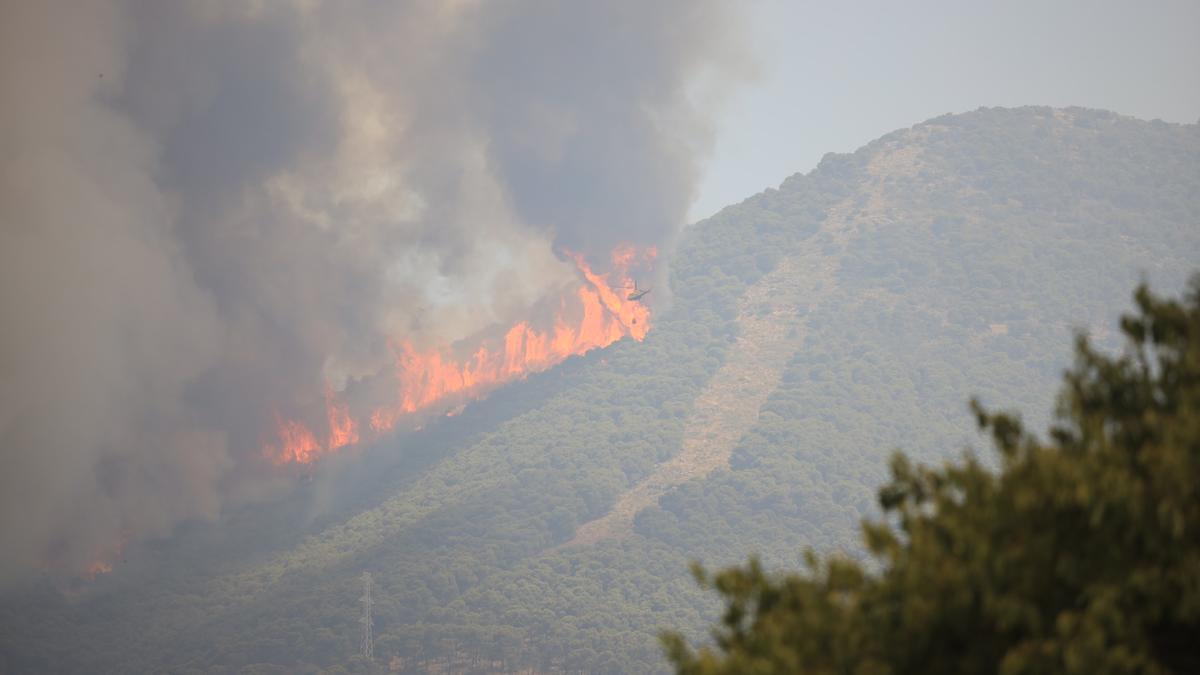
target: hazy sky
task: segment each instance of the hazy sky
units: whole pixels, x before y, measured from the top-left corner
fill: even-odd
[[[760,78],[740,91],[722,112],[715,150],[692,214],[693,221],[768,187],[778,185],[785,176],[810,170],[827,151],[848,152],[883,134],[947,112],[961,112],[983,106],[1068,105],[1103,108],[1140,118],[1192,123],[1200,117],[1200,3],[1195,0],[1142,2],[1083,1],[937,2],[811,2],[764,0],[751,4],[753,40],[760,65]]]

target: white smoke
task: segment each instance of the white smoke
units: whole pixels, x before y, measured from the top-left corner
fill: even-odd
[[[76,571],[126,537],[163,536],[184,519],[217,517],[230,498],[262,498],[273,481],[258,452],[273,410],[301,410],[321,397],[327,383],[338,388],[388,367],[390,338],[435,345],[523,315],[538,300],[574,277],[555,251],[561,245],[601,260],[617,242],[668,245],[684,218],[708,141],[707,112],[694,104],[690,89],[700,80],[718,89],[743,66],[732,15],[718,2],[607,3],[431,2],[407,3],[10,3],[0,21],[0,310],[5,318],[0,343],[0,579],[11,580],[41,567]]]

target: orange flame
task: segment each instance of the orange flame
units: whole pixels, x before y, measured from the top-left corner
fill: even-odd
[[[623,244],[618,246],[611,252],[611,259],[614,267],[621,269],[627,268],[635,259],[637,255],[637,251],[636,247],[627,244]]]
[[[568,298],[564,298],[552,329],[541,330],[522,320],[504,334],[503,344],[480,344],[469,358],[458,360],[446,349],[417,350],[408,342],[393,343],[398,396],[395,405],[377,408],[369,415],[368,426],[377,436],[394,428],[401,417],[452,399],[477,398],[496,386],[545,370],[570,357],[609,345],[627,336],[641,342],[650,328],[649,309],[639,302],[627,300],[624,294],[613,290],[606,276],[594,273],[580,255],[570,254],[584,280],[575,291],[573,301],[578,303],[580,319],[568,320]],[[277,463],[310,463],[325,453],[360,442],[359,433],[347,405],[337,402],[335,392],[326,388],[326,406],[329,429],[328,442],[322,445],[304,423],[277,417],[278,445],[265,448],[265,455]],[[621,246],[612,252],[614,267],[619,273],[620,288],[631,283],[624,273],[640,256],[633,246]],[[639,254],[648,264],[658,253],[650,247]]]
[[[639,258],[639,249],[634,246],[627,244],[618,245],[611,253],[611,258],[614,268],[625,270]],[[651,263],[657,258],[658,252],[656,247],[652,246],[648,246],[640,250],[640,257],[646,263]]]
[[[111,564],[103,561],[94,561],[86,570],[84,576],[86,580],[91,581],[95,580],[100,575],[109,573],[113,570]]]
[[[85,580],[90,582],[102,575],[112,573],[113,567],[110,561],[122,556],[122,552],[132,536],[129,531],[124,531],[118,539],[110,545],[103,547],[103,552],[99,553],[94,561],[87,566],[80,576]]]
[[[354,444],[359,441],[357,426],[351,416],[347,405],[338,403],[334,397],[334,393],[331,388],[326,387],[325,395],[329,432],[328,449],[335,449]]]
[[[276,425],[281,444],[279,448],[270,445],[266,450],[266,454],[278,463],[294,462],[307,463],[314,461],[324,449],[317,440],[315,435],[301,422],[294,420],[285,420],[276,413]]]

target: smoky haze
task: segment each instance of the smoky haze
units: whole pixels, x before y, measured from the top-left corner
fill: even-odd
[[[260,457],[273,412],[307,411],[326,391],[365,382],[391,367],[389,339],[436,346],[518,318],[576,277],[562,250],[577,251],[599,264],[619,242],[668,249],[685,216],[710,137],[707,106],[745,67],[733,14],[719,2],[654,3],[425,2],[364,4],[20,3],[7,5],[0,26],[0,148],[0,308],[5,318],[0,340],[0,518],[3,540],[0,580],[11,582],[37,570],[74,574],[124,541],[167,535],[181,520],[218,517],[227,504],[267,498],[287,484]]]

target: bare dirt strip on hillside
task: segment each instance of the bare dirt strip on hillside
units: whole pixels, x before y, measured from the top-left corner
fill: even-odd
[[[865,203],[849,199],[830,208],[818,234],[808,239],[797,253],[784,259],[777,268],[748,289],[739,304],[739,335],[726,360],[697,399],[686,425],[681,449],[674,457],[658,465],[650,475],[620,495],[608,514],[579,526],[573,538],[562,546],[584,546],[630,534],[636,513],[654,504],[671,489],[688,481],[702,478],[726,466],[737,443],[758,419],[760,408],[777,387],[789,358],[803,345],[806,315],[834,291],[838,264],[849,240],[859,234],[858,226],[865,223],[890,224],[886,182],[917,173],[923,163],[918,143],[929,130],[913,129],[888,143],[872,158],[868,167],[869,182],[864,185]]]
[[[801,254],[784,259],[777,268],[747,290],[739,305],[739,336],[727,353],[726,360],[697,398],[687,423],[680,451],[672,458],[658,465],[651,474],[619,497],[610,512],[600,518],[581,525],[566,546],[593,544],[604,539],[620,537],[631,532],[634,518],[639,511],[653,504],[670,489],[687,481],[704,477],[716,469],[727,466],[735,445],[757,420],[760,408],[779,383],[784,367],[803,339],[803,319],[799,308],[813,307],[831,286],[832,269],[822,269],[830,262],[814,248],[809,255]]]

